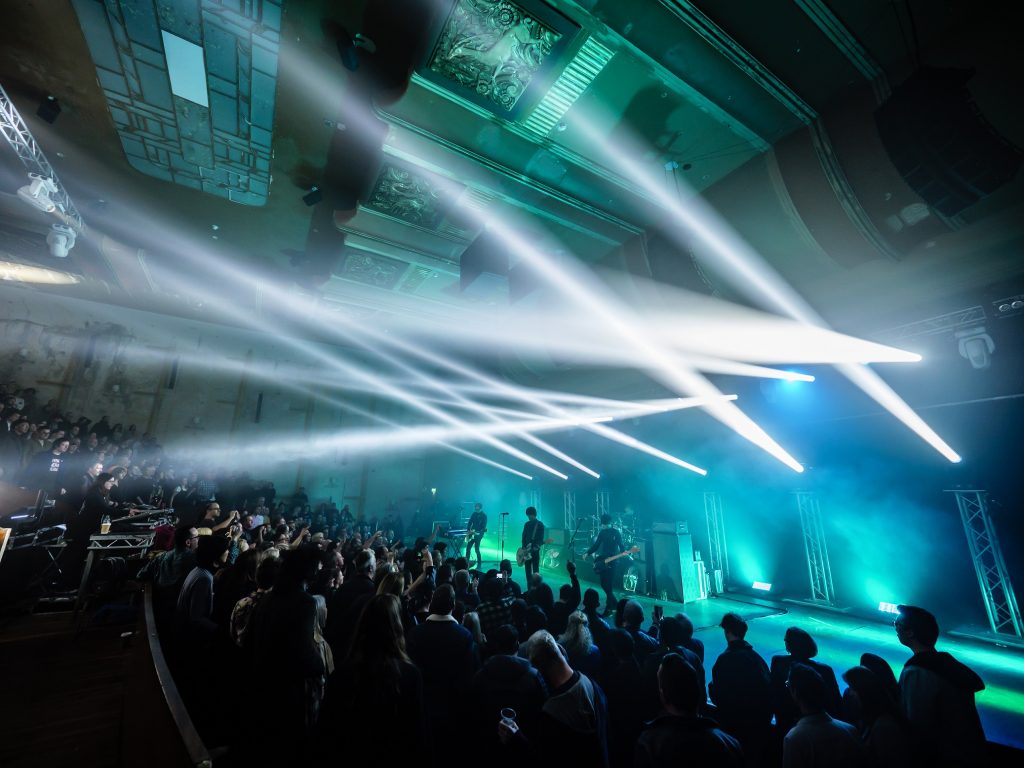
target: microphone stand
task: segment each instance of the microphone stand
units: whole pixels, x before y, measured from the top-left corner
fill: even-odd
[[[500,527],[501,529],[500,555],[499,568],[500,566],[500,561],[504,560],[505,537],[507,526],[507,520],[503,520]],[[503,512],[499,515],[505,519],[511,513]]]

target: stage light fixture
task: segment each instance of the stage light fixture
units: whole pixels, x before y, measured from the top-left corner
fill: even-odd
[[[57,206],[49,196],[56,193],[58,189],[53,179],[29,172],[30,184],[18,189],[18,194],[21,199],[37,209],[47,213],[53,212]]]
[[[752,588],[761,591],[767,592],[771,590],[773,584],[765,582],[756,581],[752,583]]]
[[[66,258],[76,242],[76,232],[72,227],[62,224],[53,224],[46,238],[46,242],[49,248],[50,255],[57,258]]]
[[[884,613],[895,614],[899,613],[897,604],[888,602],[879,602],[878,606],[878,610]]]
[[[955,335],[958,341],[959,354],[970,362],[971,366],[978,371],[991,367],[991,356],[994,351],[995,344],[983,326],[957,331]]]

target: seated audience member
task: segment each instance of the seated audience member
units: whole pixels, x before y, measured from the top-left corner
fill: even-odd
[[[684,765],[692,765],[704,768],[741,768],[743,764],[743,753],[739,742],[719,728],[715,721],[699,715],[699,710],[704,704],[704,690],[698,673],[684,657],[675,653],[668,653],[661,658],[656,672],[658,693],[661,706],[661,714],[646,725],[637,742],[633,764],[634,768],[677,768]]]
[[[581,592],[579,580],[576,573],[576,565],[570,561],[565,564],[570,577],[570,584],[562,584],[559,589],[559,597],[547,612],[549,619],[549,629],[553,635],[557,636],[565,632],[568,622],[569,615],[575,611],[581,602]]]
[[[642,680],[645,696],[645,717],[654,717],[657,713],[660,702],[658,694],[658,673],[663,657],[673,653],[683,658],[695,671],[699,680],[701,699],[700,703],[703,707],[707,701],[705,670],[698,656],[682,644],[686,636],[681,622],[673,617],[666,617],[660,624],[660,644],[644,661],[642,667]]]
[[[470,698],[473,723],[469,735],[478,750],[475,754],[494,756],[501,768],[517,766],[521,763],[502,749],[494,723],[500,719],[502,709],[512,709],[516,714],[516,723],[528,733],[534,732],[546,697],[542,680],[529,661],[518,656],[519,643],[518,634],[513,626],[507,624],[496,628],[488,640],[488,647],[491,654],[471,681]]]
[[[541,674],[549,694],[543,705],[534,733],[527,732],[516,722],[503,719],[498,724],[499,738],[512,749],[525,753],[524,757],[531,765],[552,766],[586,765],[590,768],[608,768],[607,735],[607,707],[603,693],[597,684],[568,665],[554,637],[546,631],[540,631],[530,639],[530,662]]]
[[[400,766],[430,764],[425,750],[431,747],[423,703],[423,684],[421,674],[406,654],[399,597],[387,594],[372,597],[363,610],[352,636],[351,649],[329,678],[321,707],[317,734],[317,765],[334,765],[345,760],[342,756],[352,754],[356,745],[376,745],[386,750],[388,762]]]
[[[834,717],[840,717],[843,713],[840,695],[834,672],[831,667],[812,660],[817,654],[817,646],[812,636],[804,630],[797,627],[790,627],[785,631],[784,640],[788,655],[777,655],[772,657],[770,670],[777,727],[783,735],[794,725],[799,716],[796,706],[786,687],[790,667],[795,663],[800,663],[813,669],[821,676],[826,688],[826,711]]]
[[[768,665],[745,639],[748,624],[737,614],[729,611],[720,621],[728,646],[715,662],[712,669],[712,681],[709,687],[710,700],[717,706],[717,718],[727,731],[738,738],[751,759],[760,754],[770,727],[772,716],[771,685]]]
[[[865,667],[857,666],[845,671],[843,678],[848,685],[847,693],[853,704],[851,709],[857,712],[856,725],[867,753],[868,763],[872,768],[903,768],[914,764],[919,751],[913,749],[910,727],[896,700],[892,699],[882,683],[875,674]]]
[[[865,752],[854,726],[829,716],[825,709],[827,691],[825,683],[816,671],[798,662],[791,666],[788,682],[789,691],[800,713],[800,718],[783,739],[783,768],[859,768],[864,765]]]
[[[424,686],[424,701],[428,714],[428,718],[434,733],[442,733],[457,717],[461,709],[461,699],[478,667],[478,652],[470,632],[456,622],[452,615],[454,607],[454,591],[450,584],[442,584],[434,591],[426,620],[411,631],[409,639],[409,655],[422,674]],[[435,742],[435,747],[442,748],[442,742]]]
[[[931,750],[937,765],[975,766],[984,763],[986,744],[985,737],[975,703],[975,694],[986,687],[979,676],[948,653],[934,650],[940,631],[936,619],[931,613],[919,607],[900,605],[894,628],[900,642],[914,653],[905,665],[898,681],[903,709],[925,747]]]
[[[343,657],[347,652],[349,639],[362,609],[375,593],[377,588],[373,580],[376,568],[375,556],[371,550],[361,550],[355,555],[354,566],[354,574],[346,579],[341,587],[336,590],[328,604],[327,638],[337,659]]]
[[[638,663],[642,666],[646,657],[658,647],[658,641],[645,632],[641,628],[644,618],[643,607],[635,600],[627,600],[621,611],[623,626],[634,639],[634,653]]]
[[[588,619],[582,612],[576,611],[569,616],[566,631],[557,639],[566,652],[568,662],[572,668],[584,674],[592,680],[600,681],[603,675],[602,657],[600,649],[594,644],[588,625]]]

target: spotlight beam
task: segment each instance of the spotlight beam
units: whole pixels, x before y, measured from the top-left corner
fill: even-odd
[[[738,289],[758,301],[763,301],[781,313],[811,326],[827,329],[829,324],[746,243],[717,224],[717,215],[695,198],[684,205],[651,177],[639,164],[610,142],[586,119],[575,122],[581,133],[628,177],[648,192],[660,205],[671,213],[673,220],[702,241],[715,259],[719,271]],[[926,424],[875,372],[859,364],[839,364],[836,369],[950,461],[957,464],[962,458]],[[676,227],[670,227],[669,232],[676,232]]]

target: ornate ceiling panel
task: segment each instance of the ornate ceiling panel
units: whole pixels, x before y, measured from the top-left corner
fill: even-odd
[[[380,213],[429,230],[437,230],[449,209],[451,201],[450,186],[445,186],[421,169],[414,169],[392,162],[385,162],[365,206]]]
[[[558,54],[579,28],[575,24],[538,2],[517,4],[504,0],[458,0],[438,33],[437,41],[422,70],[425,76],[454,90],[501,116],[508,117],[518,112],[532,84],[546,79],[546,70],[557,61]]]
[[[340,270],[341,277],[375,287],[389,290],[394,289],[409,267],[409,263],[376,254],[353,250],[348,250]]]

